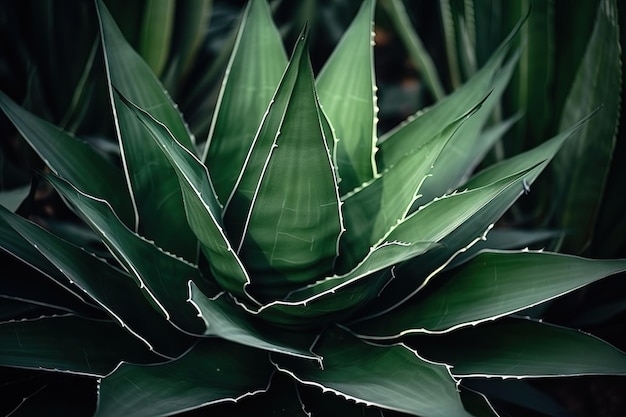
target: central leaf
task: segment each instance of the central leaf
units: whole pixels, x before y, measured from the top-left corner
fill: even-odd
[[[244,231],[239,253],[252,275],[251,291],[262,298],[273,299],[281,298],[290,291],[301,287],[331,273],[337,253],[339,236],[343,228],[339,205],[337,181],[322,123],[323,114],[320,109],[315,91],[313,74],[308,54],[302,52],[306,47],[306,33],[299,39],[287,73],[296,72],[296,76],[284,105],[271,106],[267,119],[274,119],[273,113],[283,114],[279,129],[261,132],[272,135],[271,148],[255,147],[248,158],[256,165],[263,158],[262,168],[244,225]],[[268,138],[257,138],[258,142],[268,142]]]

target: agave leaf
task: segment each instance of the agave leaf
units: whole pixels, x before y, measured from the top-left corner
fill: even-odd
[[[121,219],[127,224],[132,224],[133,213],[130,199],[122,172],[112,163],[84,142],[46,121],[34,115],[18,105],[6,95],[0,91],[0,106],[22,135],[55,174],[71,182],[81,190],[107,200]]]
[[[324,358],[323,370],[314,364],[287,357],[272,356],[272,360],[280,371],[291,375],[303,384],[314,386],[360,403],[426,417],[434,417],[469,416],[462,406],[456,387],[456,383],[445,366],[424,360],[417,353],[403,345],[383,346],[373,345],[358,339],[344,330],[332,327],[324,333],[313,349]]]
[[[537,176],[538,172],[545,168],[545,162],[525,171],[525,175],[520,176],[511,186],[504,189],[482,206],[475,207],[476,210],[470,213],[464,213],[459,206],[451,208],[461,211],[461,216],[470,215],[452,229],[448,230],[439,243],[438,247],[431,251],[427,255],[409,260],[398,266],[395,270],[395,278],[390,281],[378,298],[368,305],[368,309],[375,314],[380,314],[391,309],[404,302],[424,287],[427,283],[452,264],[459,263],[472,257],[471,250],[482,242],[487,241],[486,246],[490,248],[488,234],[494,224],[511,205],[523,194],[524,182]],[[445,210],[450,210],[449,206],[454,200],[444,203],[439,203],[439,198],[425,207],[430,209],[423,221],[424,225],[434,233],[439,233],[437,229],[431,230],[430,221],[442,223],[440,215]],[[368,312],[365,317],[370,316]]]
[[[369,306],[372,311],[386,311],[403,302],[425,285],[424,276],[428,281],[449,264],[455,263],[456,256],[461,261],[471,256],[471,248],[481,241],[488,240],[486,234],[510,206],[530,187],[547,165],[563,143],[575,133],[587,120],[582,120],[576,125],[536,148],[489,167],[473,177],[463,187],[470,190],[482,187],[508,175],[518,175],[522,172],[528,172],[515,187],[511,187],[498,194],[494,199],[467,218],[441,240],[441,249],[431,252],[428,257],[410,261],[398,268],[396,277],[386,288],[382,296]],[[433,212],[433,216],[439,216],[438,212]],[[491,247],[488,242],[486,247]],[[469,251],[468,255],[463,254]]]
[[[175,4],[174,0],[163,0],[158,2],[149,2],[145,3],[142,23],[140,27],[139,40],[137,48],[138,52],[156,75],[160,76],[165,66],[169,53],[169,49],[172,38],[175,13]]]
[[[377,162],[380,169],[384,169],[398,162],[405,154],[409,153],[437,134],[441,126],[445,126],[465,113],[470,108],[487,96],[493,88],[495,78],[499,71],[510,49],[512,41],[520,27],[521,22],[501,44],[483,68],[479,71],[462,86],[457,90],[430,108],[411,117],[404,123],[380,137],[378,144]]]
[[[429,181],[429,175],[445,146],[466,121],[474,115],[480,106],[479,104],[462,116],[443,128],[439,133],[414,151],[404,156],[400,161],[383,172],[377,177],[343,198],[343,209],[346,219],[346,232],[343,236],[346,243],[342,245],[342,256],[348,256],[348,260],[342,261],[349,264],[362,258],[369,248],[376,243],[401,221],[405,218],[414,202],[420,198],[420,192],[424,183]]]
[[[294,333],[270,326],[249,315],[224,293],[212,298],[207,297],[195,284],[190,283],[190,298],[197,308],[206,325],[205,336],[216,336],[237,343],[259,349],[291,355],[298,357],[316,360],[321,362],[321,358],[311,352],[310,347],[314,338],[308,333]]]
[[[541,230],[543,229],[531,230],[499,228],[493,230],[489,230],[484,239],[482,239],[474,244],[466,250],[456,256],[446,267],[448,271],[472,259],[480,252],[484,250],[506,250],[517,249],[521,250],[527,248],[532,245],[536,245],[542,242],[546,242],[557,236],[559,232],[552,230]],[[488,214],[479,212],[478,216],[487,216]]]
[[[243,15],[233,51],[225,75],[211,125],[203,159],[208,167],[220,166],[220,169],[211,170],[212,179],[220,202],[227,201],[243,168],[246,157],[272,97],[287,65],[287,58],[280,35],[272,20],[269,8],[265,1],[255,0],[248,3]],[[228,165],[222,162],[229,161]]]
[[[245,291],[245,287],[249,282],[249,277],[241,261],[232,247],[223,229],[220,216],[221,212],[221,207],[214,193],[207,169],[197,158],[176,141],[167,127],[138,107],[121,96],[121,100],[150,133],[150,137],[155,141],[174,169],[184,196],[186,219],[199,240],[204,254],[209,261],[211,269],[217,282],[225,289],[234,294],[252,300]]]
[[[255,277],[259,277],[257,292],[265,297],[273,298],[281,296],[301,283],[323,276],[331,271],[337,252],[337,240],[342,229],[336,181],[319,110],[315,96],[312,72],[306,51],[307,33],[306,27],[298,40],[288,67],[256,138],[234,192],[227,204],[225,218],[231,240],[239,243],[238,252]],[[287,285],[282,289],[274,284],[276,280]]]
[[[442,284],[414,302],[405,304],[383,316],[364,320],[351,326],[351,330],[364,337],[375,339],[391,338],[414,333],[441,333],[501,317],[555,298],[610,275],[626,270],[626,260],[594,260],[552,253],[491,251],[482,253],[457,270]]]
[[[18,233],[21,239],[25,239],[59,271],[67,277],[63,285],[78,289],[99,305],[115,320],[148,348],[169,357],[177,356],[186,350],[192,342],[190,338],[182,334],[176,329],[150,304],[149,295],[145,295],[129,275],[113,267],[106,262],[63,240],[34,224],[0,209],[0,217]],[[19,256],[24,256],[30,247],[20,251]]]
[[[377,172],[374,156],[376,140],[377,111],[374,80],[373,57],[373,24],[375,0],[366,0],[362,4],[357,15],[317,77],[317,88],[321,104],[334,129],[337,140],[336,161],[340,179],[340,189],[343,194],[373,178]]]
[[[255,136],[246,159],[244,167],[236,182],[235,187],[224,207],[224,218],[230,239],[238,248],[243,238],[244,231],[254,196],[264,171],[268,157],[280,132],[285,113],[293,92],[294,86],[299,74],[299,63],[306,57],[307,31],[306,27],[297,41],[287,68],[264,116],[261,124]]]
[[[178,141],[188,149],[193,151],[193,144],[191,136],[176,107],[148,66],[126,41],[104,4],[100,0],[96,2],[100,27],[110,99],[112,107],[116,132],[121,148],[123,164],[135,209],[136,219],[134,230],[166,250],[193,262],[197,260],[197,241],[183,215],[184,209],[181,195],[177,180],[167,160],[155,143],[148,138],[148,134],[134,116],[113,93],[113,88],[119,90],[123,95],[144,108],[149,110],[152,115],[166,124]]]
[[[100,237],[114,255],[144,291],[153,307],[180,329],[193,333],[203,332],[204,327],[194,308],[188,301],[187,284],[189,280],[199,280],[199,274],[197,267],[164,251],[136,234],[123,225],[105,202],[81,192],[60,178],[51,175],[47,177],[57,190],[68,200],[83,219]]]
[[[343,275],[330,277],[290,293],[285,301],[277,301],[265,305],[256,312],[263,319],[289,327],[318,326],[332,320],[336,321],[350,314],[355,309],[376,297],[384,286],[392,279],[393,274],[389,267],[408,258],[420,255],[433,247],[433,242],[387,242],[373,249],[364,260],[351,271]]]
[[[552,159],[567,140],[573,136],[579,130],[594,116],[595,112],[592,112],[572,126],[537,147],[495,164],[487,168],[475,175],[466,183],[462,186],[470,189],[488,184],[499,178],[512,174],[526,168],[529,163],[538,163],[545,160],[544,165]],[[529,186],[537,177],[541,171],[539,171],[526,181]]]
[[[494,78],[491,91],[475,114],[462,127],[457,134],[452,137],[442,152],[431,172],[432,177],[426,182],[420,191],[422,195],[422,201],[428,201],[458,187],[461,181],[467,178],[489,150],[500,137],[498,134],[487,134],[483,129],[492,116],[495,107],[499,104],[515,69],[519,54],[515,54],[500,70]]]
[[[243,261],[251,270],[252,280],[251,289],[263,298],[274,299],[284,296],[288,292],[325,275],[331,274],[338,251],[338,241],[343,228],[336,177],[320,120],[321,116],[316,99],[312,69],[307,55],[303,54],[297,65],[298,73],[289,102],[285,110],[280,130],[268,155],[262,175],[254,193],[252,203],[245,226],[243,239],[239,251]]]
[[[452,374],[457,377],[545,377],[613,374],[618,375],[626,375],[626,354],[596,337],[579,331],[526,319],[510,319],[463,329],[440,336],[417,336],[411,339],[411,345],[416,347],[420,353],[430,359],[447,363],[452,365]],[[462,350],[450,348],[455,346],[463,346]]]
[[[487,206],[502,193],[512,189],[517,191],[522,182],[528,177],[534,175],[540,166],[531,166],[531,167],[500,179],[482,187],[451,194],[434,200],[421,207],[388,233],[385,240],[397,240],[401,241],[416,240],[439,242],[458,228],[479,211]]]
[[[581,131],[578,140],[566,144],[563,151],[555,160],[557,188],[561,196],[555,201],[560,202],[558,209],[561,214],[561,227],[565,230],[575,230],[574,234],[562,237],[560,241],[565,251],[581,252],[593,238],[594,226],[602,199],[597,197],[604,189],[615,144],[620,111],[621,69],[617,4],[611,0],[604,0],[599,2],[594,29],[571,89],[566,100],[560,122],[561,127],[568,126],[601,105],[601,110]]]
[[[46,293],[39,294],[26,284],[33,282],[28,278],[30,274],[21,273],[18,280],[13,274],[3,274],[3,288],[0,292],[7,296],[39,304],[48,305],[50,301],[58,309],[57,302],[66,305],[65,301],[69,302],[75,308],[81,308],[80,304],[86,304],[82,307],[96,307],[78,291],[76,291],[68,286],[67,279],[59,269],[34,248],[31,244],[12,228],[5,218],[12,214],[7,210],[0,207],[0,246],[5,251],[43,274],[53,282],[54,289]],[[36,284],[33,288],[47,289],[46,281],[35,280]]]
[[[89,320],[69,315],[65,316],[43,317],[33,320],[13,321],[0,323],[0,365],[5,366],[75,373],[87,375],[100,376],[108,374],[124,359],[141,363],[150,363],[158,359],[146,349],[144,345],[133,337],[115,322]],[[101,347],[107,345],[107,350]]]
[[[267,390],[273,369],[265,352],[218,339],[202,341],[180,358],[164,364],[149,366],[134,365],[125,363],[119,366],[113,373],[102,379],[99,388],[98,404],[95,417],[117,416],[140,417],[166,416],[222,402],[232,402]]]
[[[503,193],[514,191],[517,196],[522,192],[522,182],[526,172],[512,176],[480,189],[452,195],[434,201],[408,217],[389,233],[380,244],[372,248],[366,258],[351,271],[341,276],[332,276],[291,293],[285,301],[278,301],[267,304],[259,310],[262,318],[287,325],[299,323],[303,325],[313,318],[319,321],[329,318],[338,319],[336,311],[342,311],[347,316],[347,307],[356,307],[376,297],[384,286],[393,284],[392,275],[387,268],[414,257],[419,262],[419,256],[433,248],[434,244],[444,239],[457,228]],[[407,292],[400,293],[406,300],[410,295],[415,286]],[[450,216],[444,219],[440,216],[442,212]]]

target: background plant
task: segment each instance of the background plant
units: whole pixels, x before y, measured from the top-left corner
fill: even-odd
[[[37,302],[33,303],[31,299],[31,302],[25,303],[21,302],[17,302],[19,297],[16,296],[15,293],[8,293],[4,295],[12,300],[13,304],[9,310],[8,317],[25,317],[30,315],[35,316],[39,314],[50,314],[56,310],[49,310],[41,310],[41,305],[51,304],[55,306],[55,308],[62,306],[67,309],[68,301],[62,302],[58,300],[63,300],[62,295],[58,294],[58,288],[57,291],[48,293],[49,294],[55,294],[50,298],[54,299],[54,303],[45,302],[41,300]],[[63,222],[61,227],[57,227],[55,231],[54,226],[47,225],[48,227],[60,234],[73,241],[79,243],[83,246],[85,246],[85,240],[90,244],[89,248],[95,250],[99,250],[99,254],[102,256],[107,256],[107,252],[102,250],[103,248],[99,242],[99,239],[93,237],[93,235],[88,233],[85,236],[85,229],[78,229],[82,232],[80,233],[77,232],[76,229],[71,229],[68,233],[66,227],[68,223]],[[167,242],[167,244],[172,246],[165,248],[179,254],[185,252],[184,248],[177,244],[171,242]],[[534,234],[522,234],[521,236],[528,241],[528,239],[535,240],[542,237],[544,238],[551,235],[550,233],[546,234],[538,234],[532,233]],[[480,110],[484,112],[482,113],[486,113],[484,110],[488,108],[492,108],[496,105],[496,109],[498,105],[496,96],[501,93],[492,94],[492,98],[495,98],[494,102],[496,103],[491,102],[487,102],[483,103],[483,108]],[[428,339],[423,340],[415,339],[416,346],[420,346],[420,349],[423,350],[428,351],[428,343],[429,345]],[[59,217],[59,212],[58,212],[60,205],[56,204],[50,206],[49,204],[48,207],[53,207],[53,216],[48,216],[50,221],[50,218]],[[159,66],[159,65],[163,66],[165,64],[158,64],[160,62],[168,62],[167,59],[158,59],[154,60],[153,58],[147,58],[148,62],[153,64]],[[506,240],[506,245],[521,245],[524,240],[517,240],[511,241],[510,234]],[[513,324],[504,323],[501,325],[505,327],[499,329],[500,331],[496,332],[501,335],[509,333],[511,332],[506,330],[508,325],[516,326]],[[165,247],[166,245],[165,241],[157,235],[147,236],[152,239],[156,239],[157,241],[161,240],[161,243],[158,245]],[[95,131],[107,132],[107,129],[111,129],[111,126],[106,126],[103,128],[99,128],[91,127],[87,129],[92,129]],[[8,286],[7,292],[12,291],[17,291],[16,285],[12,280]],[[27,205],[23,204],[20,210],[23,213],[33,213]],[[19,407],[20,412],[27,412],[28,407],[32,407],[33,401],[29,401],[27,407]],[[37,104],[32,106],[33,111],[38,112],[45,108],[47,106],[39,107]],[[91,316],[96,315],[102,313],[97,313],[94,311],[83,312],[81,314],[89,316],[91,313]],[[452,341],[446,341],[443,345],[453,345],[459,342],[453,338]],[[141,233],[155,233],[156,229],[147,228]],[[458,333],[454,333],[455,337],[462,338],[459,340],[463,340],[463,331]],[[615,27],[614,22],[608,24],[604,23],[602,24],[604,28],[609,27]],[[32,88],[28,91],[34,92],[32,94],[36,93],[42,90],[37,88]],[[468,127],[469,126],[464,126],[464,130],[469,136],[469,132],[473,130]],[[112,149],[115,154],[115,147],[100,146],[100,148],[108,149]],[[282,387],[282,382],[274,382],[273,384],[274,388],[276,386]],[[48,107],[56,108],[58,113],[58,109],[62,109],[64,107],[60,106],[53,105]],[[40,190],[46,187],[45,185],[40,185],[36,188],[33,188],[33,190],[37,189]],[[38,201],[36,194],[33,192],[31,192],[31,196],[32,196],[34,200]],[[475,134],[478,134],[480,131],[480,127],[481,127],[479,123],[476,123],[480,126],[473,128],[477,129]],[[74,311],[85,307],[79,307],[75,305],[72,307]],[[438,348],[433,350],[430,354],[436,356]],[[93,81],[94,85],[98,85],[97,77],[94,76],[94,80]],[[33,207],[40,210],[41,205],[36,203]],[[105,98],[103,102],[106,104],[106,91],[102,95],[101,93],[100,97],[104,96]],[[507,67],[510,68],[515,65],[515,61],[509,61],[512,63]],[[450,357],[454,357],[454,352],[448,353],[446,354],[453,355],[445,360],[450,361]],[[584,112],[586,114],[592,110],[594,106],[592,105],[588,110]],[[97,99],[87,100],[93,103],[97,103],[98,101]],[[466,108],[462,109],[464,111],[470,107],[469,104],[476,104],[474,103],[468,103]],[[98,114],[95,112],[89,111],[85,111],[86,113],[91,114]],[[56,124],[65,124],[59,122],[59,121],[52,118]],[[32,391],[38,394],[36,395],[41,395],[39,390]],[[533,185],[533,193],[531,193],[531,196],[535,194],[535,188]],[[496,331],[493,329],[498,329],[497,325],[489,331]],[[408,266],[405,266],[405,270],[411,271]],[[503,126],[506,124],[495,124],[495,126]],[[22,253],[21,257],[24,256],[22,252],[25,249],[20,249],[20,253]],[[174,91],[176,91],[176,87],[169,87]],[[314,392],[310,394],[314,398],[316,394]],[[477,102],[480,97],[476,97],[474,102]],[[111,143],[110,139],[108,142],[105,139],[104,143]],[[383,149],[382,155],[385,156],[385,149]],[[85,106],[77,106],[77,108],[85,108]],[[99,118],[99,122],[102,123],[103,118]],[[307,391],[302,387],[298,388],[302,391],[302,390]],[[15,71],[15,74],[20,74],[20,71]],[[615,311],[619,311],[619,309],[613,310],[613,314],[615,314]],[[156,38],[156,45],[160,41]],[[14,85],[21,85],[17,81]],[[162,51],[162,48],[158,48],[157,51]],[[261,102],[260,107],[265,107]],[[83,123],[87,126],[89,126],[89,123]],[[439,178],[436,174],[433,178]],[[38,380],[35,384],[41,384]],[[166,76],[165,78],[166,80],[166,85],[168,84]],[[467,3],[463,7],[467,8]],[[478,381],[476,380],[468,379],[471,381]],[[205,121],[209,118],[204,117]],[[494,119],[497,123],[498,118]],[[15,238],[12,243],[15,244]],[[491,244],[494,244],[493,238]],[[24,310],[25,307],[27,307],[26,312]],[[462,23],[459,27],[463,27]],[[93,52],[93,48],[89,51]],[[9,376],[13,377],[13,373]],[[471,119],[476,121],[476,118]],[[56,186],[61,186],[60,183]],[[448,8],[453,7],[449,5]],[[102,72],[100,76],[102,79]],[[503,85],[507,83],[502,82]],[[74,331],[75,333],[76,328],[75,326]],[[44,77],[48,74],[45,73]],[[608,7],[606,4],[604,7]],[[456,20],[459,20],[458,16]],[[485,27],[482,24],[481,27]],[[523,63],[523,60],[519,61]],[[155,69],[154,65],[152,69]],[[118,99],[122,101],[122,98]],[[102,143],[101,141],[96,143]],[[429,184],[427,181],[425,184]],[[139,198],[136,195],[135,198]],[[32,294],[28,296],[32,297]],[[436,344],[435,346],[441,346]],[[465,351],[464,354],[468,354]],[[570,372],[574,372],[571,369]],[[46,387],[49,385],[43,385]],[[510,401],[510,397],[506,397],[509,399]],[[157,72],[159,71],[157,67]],[[424,191],[423,189],[419,191]],[[56,218],[52,220],[57,220]],[[65,232],[63,235],[63,230]],[[5,329],[9,328],[7,326]],[[514,343],[513,341],[509,343]],[[129,37],[132,39],[132,36]],[[33,159],[36,161],[36,158]],[[90,66],[86,66],[87,68]],[[10,74],[13,72],[9,72]],[[468,122],[470,125],[472,124]],[[433,197],[435,196],[437,195],[433,195]],[[502,232],[501,230],[498,232]],[[43,286],[40,288],[44,288]],[[317,401],[313,401],[313,403],[315,402]],[[157,64],[154,64],[156,62]],[[85,73],[85,71],[82,72]],[[477,95],[480,96],[480,94]],[[580,117],[577,118],[580,119]],[[6,305],[9,306],[9,304]],[[15,386],[15,384],[12,385]],[[46,390],[43,391],[46,392]],[[150,9],[145,9],[148,10]],[[35,78],[37,77],[32,77]],[[504,87],[499,87],[502,88]],[[93,96],[96,97],[98,96]],[[332,121],[332,116],[331,119]],[[86,119],[81,119],[84,120]],[[79,122],[82,123],[84,122]],[[63,126],[66,127],[68,126]],[[432,132],[435,133],[437,132]],[[74,223],[69,223],[72,224]],[[31,262],[32,264],[32,259]],[[206,269],[205,272],[206,274]],[[44,285],[46,284],[41,284]]]

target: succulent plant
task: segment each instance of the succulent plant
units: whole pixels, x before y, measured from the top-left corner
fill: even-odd
[[[8,280],[16,289],[12,298],[50,307],[54,313],[0,322],[0,365],[85,375],[98,379],[96,416],[157,416],[207,408],[212,416],[242,411],[258,415],[390,415],[441,416],[496,415],[488,398],[470,383],[487,377],[520,378],[626,373],[626,356],[616,348],[588,334],[514,314],[626,269],[626,260],[594,260],[543,251],[510,249],[518,243],[541,240],[546,234],[530,233],[512,241],[508,232],[493,226],[506,210],[525,193],[560,148],[586,122],[586,118],[536,148],[473,173],[507,122],[485,131],[492,110],[510,79],[518,54],[510,49],[515,30],[486,64],[462,88],[378,138],[372,40],[374,0],[366,0],[322,71],[315,77],[307,55],[308,31],[305,27],[288,60],[265,1],[251,0],[244,13],[206,142],[197,144],[173,101],[146,64],[127,43],[103,3],[96,1],[109,98],[122,161],[112,161],[86,142],[28,112],[0,92],[0,107],[46,164],[44,176],[103,245],[98,253],[0,207],[0,246],[58,285],[48,292],[34,286],[20,287],[18,275]]]

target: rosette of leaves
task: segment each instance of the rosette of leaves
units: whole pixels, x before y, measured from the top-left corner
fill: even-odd
[[[589,334],[525,318],[514,314],[626,269],[626,260],[593,260],[548,252],[508,249],[521,242],[541,239],[542,234],[514,235],[492,227],[496,221],[532,184],[562,145],[587,121],[583,120],[534,149],[473,174],[473,170],[506,126],[483,129],[511,74],[519,54],[509,51],[513,33],[463,88],[378,138],[376,95],[372,62],[374,0],[366,0],[322,71],[315,78],[307,54],[308,31],[305,27],[288,59],[265,1],[251,0],[244,13],[205,144],[197,144],[175,104],[142,59],[130,48],[103,3],[96,1],[107,87],[122,161],[110,161],[80,139],[26,111],[2,93],[0,107],[46,164],[45,177],[106,249],[97,255],[70,238],[59,236],[5,208],[0,209],[0,247],[34,268],[53,286],[30,285],[18,275],[3,278],[3,297],[8,301],[0,331],[0,362],[3,366],[83,375],[97,380],[96,416],[143,416],[172,415],[197,409],[215,416],[235,412],[259,415],[396,415],[439,416],[497,415],[489,400],[472,382],[488,377],[521,378],[626,373],[626,355]],[[14,413],[27,410],[28,398],[15,404]],[[30,305],[44,307],[44,315],[28,314]]]

